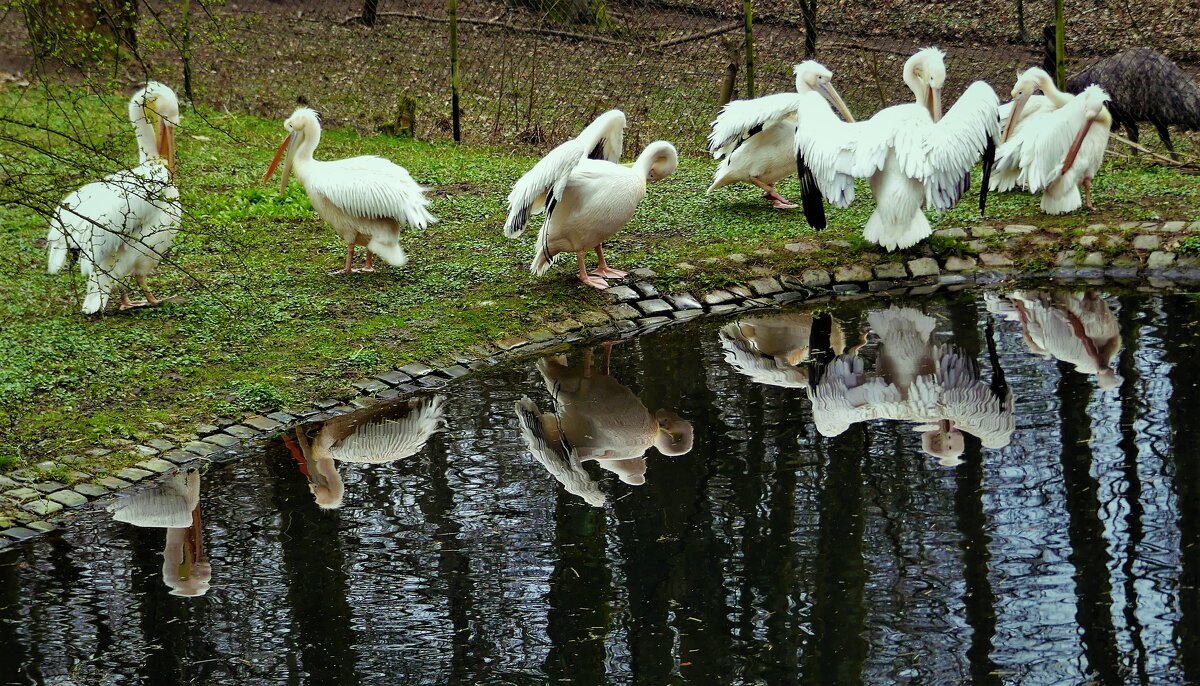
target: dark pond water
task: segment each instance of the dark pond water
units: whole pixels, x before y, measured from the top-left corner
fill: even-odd
[[[862,301],[664,330],[640,339],[472,377],[413,403],[294,430],[255,458],[176,477],[62,532],[0,555],[0,682],[23,684],[481,684],[1200,683],[1200,355],[1197,301],[1189,296],[1093,291],[1013,291],[906,302]]]

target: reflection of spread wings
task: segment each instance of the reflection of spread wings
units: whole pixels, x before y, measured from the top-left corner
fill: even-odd
[[[855,423],[879,417],[879,406],[902,401],[899,389],[878,377],[868,377],[865,373],[863,360],[856,355],[840,355],[822,369],[819,382],[809,388],[814,422],[820,434],[831,437],[839,435]]]
[[[533,457],[569,492],[582,498],[591,505],[599,507],[605,504],[605,497],[599,486],[582,467],[576,450],[564,438],[553,414],[541,414],[536,404],[526,396],[516,403],[515,408],[523,437]]]
[[[421,450],[433,434],[445,428],[444,413],[444,397],[439,395],[410,400],[408,413],[402,418],[387,418],[370,420],[356,426],[353,432],[333,445],[329,453],[335,459],[345,462],[378,464],[412,456]]]
[[[152,487],[121,498],[107,507],[115,520],[141,527],[158,528],[172,528],[189,527],[192,523],[192,512],[199,503],[200,473],[195,469],[184,472],[180,472],[156,484]]]

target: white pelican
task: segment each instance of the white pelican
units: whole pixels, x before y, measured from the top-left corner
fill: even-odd
[[[854,118],[831,82],[832,72],[817,61],[809,60],[794,66],[797,93],[781,93],[748,100],[736,100],[723,106],[708,137],[709,151],[720,162],[708,192],[738,182],[749,182],[764,190],[767,197],[777,209],[792,209],[798,207],[778,194],[773,185],[795,171],[794,144],[800,95],[816,91],[838,110],[846,121],[853,122]]]
[[[508,197],[509,213],[504,229],[505,235],[513,239],[523,233],[530,215],[545,211],[547,217],[538,235],[536,254],[530,268],[533,274],[545,275],[559,253],[574,252],[577,256],[580,282],[598,289],[608,288],[608,284],[603,277],[620,278],[627,274],[606,264],[602,244],[628,222],[645,193],[647,181],[657,181],[673,173],[678,163],[675,147],[666,141],[656,141],[647,146],[631,167],[619,165],[626,117],[620,110],[609,110],[596,119],[576,138],[558,145],[517,181]],[[598,268],[589,275],[585,266],[585,253],[593,248],[598,256]]]
[[[875,372],[867,372],[863,360],[855,353],[840,356],[820,371],[808,388],[816,427],[823,436],[838,436],[855,423],[879,418],[915,422],[915,429],[922,432],[922,449],[946,466],[958,465],[964,448],[963,431],[977,436],[985,447],[1000,448],[1009,444],[1015,425],[1011,388],[996,389],[982,382],[976,362],[953,346],[935,344],[932,339],[935,319],[910,308],[893,308],[868,314],[871,327],[881,340]]]
[[[1034,193],[1042,191],[1041,209],[1050,215],[1072,212],[1085,204],[1088,209],[1094,209],[1090,194],[1091,181],[1102,164],[1113,119],[1105,106],[1108,96],[1099,86],[1089,86],[1076,96],[1058,91],[1049,75],[1041,68],[1031,68],[1020,76],[1012,91],[1013,101],[1006,123],[1004,141],[997,151],[992,190],[1006,191],[1020,185]],[[1045,94],[1041,99],[1031,94],[1039,89]],[[1084,190],[1082,198],[1078,189],[1081,184]]]
[[[740,373],[761,384],[789,388],[807,388],[809,380],[808,369],[801,365],[812,360],[818,352],[827,351],[835,356],[846,353],[845,333],[840,323],[827,314],[815,316],[805,313],[789,313],[770,317],[744,318],[726,325],[718,333],[724,353],[724,359]]]
[[[208,591],[211,578],[211,568],[203,549],[202,526],[199,504],[200,494],[200,474],[197,469],[173,474],[151,487],[119,499],[107,507],[114,520],[145,528],[166,528],[162,570],[162,580],[171,590],[169,594],[179,596],[201,596]]]
[[[139,151],[139,165],[86,185],[64,198],[51,221],[47,240],[49,273],[59,273],[70,252],[77,252],[80,270],[87,281],[82,311],[86,314],[98,313],[107,305],[112,289],[121,280],[132,275],[146,299],[133,303],[125,289],[121,290],[120,310],[159,303],[146,285],[145,279],[157,266],[170,247],[180,225],[182,212],[178,190],[173,182],[175,146],[174,129],[180,122],[179,105],[175,93],[165,85],[152,81],[132,96],[127,110],[134,128]]]
[[[1122,347],[1118,322],[1105,301],[1092,290],[1082,292],[1060,291],[1016,290],[1004,295],[985,293],[985,302],[990,312],[1003,315],[1009,321],[1019,321],[1024,329],[1023,338],[1031,352],[1046,359],[1054,358],[1072,364],[1079,373],[1097,376],[1098,387],[1107,390],[1119,387],[1123,379],[1109,366]]]
[[[295,427],[293,436],[284,435],[284,442],[306,478],[318,506],[324,509],[337,509],[343,505],[344,483],[333,461],[366,464],[382,464],[408,458],[422,450],[432,436],[445,429],[445,396],[435,395],[411,399],[331,419],[324,422],[311,440],[302,427]]]
[[[297,178],[305,189],[315,210],[348,245],[345,267],[330,273],[351,273],[356,245],[366,246],[366,257],[362,271],[373,271],[375,254],[392,266],[402,266],[408,261],[399,241],[402,224],[422,230],[438,220],[425,208],[429,201],[423,194],[426,189],[418,184],[406,169],[384,158],[368,155],[333,161],[318,161],[313,158],[313,153],[320,141],[321,129],[317,112],[303,107],[295,110],[284,125],[289,133],[279,147],[263,180],[269,179],[286,152],[279,191],[284,194],[293,166]]]
[[[571,368],[563,356],[543,358],[536,363],[554,402],[554,413],[540,413],[535,403],[526,396],[515,404],[524,439],[532,455],[571,493],[598,507],[605,503],[604,495],[580,463],[595,459],[600,467],[615,474],[628,485],[645,484],[646,450],[654,445],[662,455],[677,456],[687,454],[692,448],[693,429],[690,423],[665,408],[652,414],[632,391],[608,374],[609,349],[606,345],[604,371],[593,370],[591,350],[585,351],[584,366]]]
[[[912,246],[932,233],[922,207],[944,210],[954,207],[969,185],[970,171],[982,155],[985,181],[980,197],[981,212],[986,204],[987,178],[998,132],[998,99],[989,85],[979,81],[972,83],[943,119],[941,109],[941,92],[945,77],[944,54],[934,47],[918,51],[904,66],[904,80],[916,98],[916,103],[887,107],[863,123],[845,123],[836,118],[818,93],[804,94],[796,138],[796,157],[807,221],[817,229],[825,226],[824,208],[819,204],[821,193],[836,207],[846,207],[855,199],[854,178],[869,178],[877,206],[864,227],[864,238],[889,250]]]

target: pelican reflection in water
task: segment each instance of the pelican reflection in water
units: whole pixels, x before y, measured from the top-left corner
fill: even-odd
[[[412,456],[422,449],[433,434],[445,429],[443,395],[416,398],[330,419],[319,425],[314,432],[312,428],[296,427],[291,435],[284,434],[284,442],[306,479],[317,503],[322,509],[337,509],[343,505],[344,483],[333,461],[373,464],[387,463]]]
[[[196,468],[174,473],[151,487],[121,498],[107,507],[114,520],[145,528],[165,528],[166,532],[163,554],[162,579],[172,595],[189,597],[202,596],[210,589],[211,569],[203,549],[201,514],[199,506],[200,472]]]
[[[880,340],[875,369],[868,372],[864,360],[855,353],[838,356],[810,378],[809,392],[817,431],[825,436],[838,436],[857,422],[885,419],[913,422],[921,433],[922,450],[949,467],[959,464],[964,448],[964,431],[976,436],[986,448],[1001,448],[1009,444],[1015,425],[1012,390],[1004,380],[995,351],[988,342],[992,368],[992,384],[983,383],[976,360],[953,345],[934,343],[932,334],[937,320],[914,309],[897,307],[868,313],[870,327]]]
[[[775,316],[744,318],[726,325],[719,331],[719,339],[723,349],[725,360],[738,372],[761,384],[789,388],[808,388],[809,374],[805,363],[845,353],[847,341],[842,325],[829,314],[787,313]],[[862,345],[860,341],[851,351]]]
[[[652,413],[630,389],[609,374],[611,344],[605,344],[603,371],[594,369],[592,350],[585,351],[583,367],[570,367],[564,356],[546,357],[536,363],[554,403],[554,412],[542,413],[531,399],[524,397],[516,403],[516,412],[524,439],[531,453],[568,491],[595,506],[603,506],[605,497],[598,484],[582,466],[582,462],[593,460],[602,468],[617,475],[624,482],[631,485],[644,485],[647,467],[645,451],[653,445],[664,456],[681,456],[691,451],[693,436],[692,425],[670,410],[660,409]]]
[[[1079,373],[1096,376],[1099,387],[1106,390],[1119,387],[1123,379],[1109,366],[1122,347],[1118,323],[1107,303],[1093,290],[1080,291],[1014,290],[1006,294],[984,293],[988,312],[1000,314],[1010,321],[1020,321],[1024,340],[1031,352],[1046,359],[1053,358],[1072,364]]]

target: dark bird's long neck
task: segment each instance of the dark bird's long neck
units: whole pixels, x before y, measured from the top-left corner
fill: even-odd
[[[1043,33],[1044,40],[1043,47],[1043,51],[1042,68],[1053,77],[1057,72],[1056,30],[1054,26],[1044,26]]]

